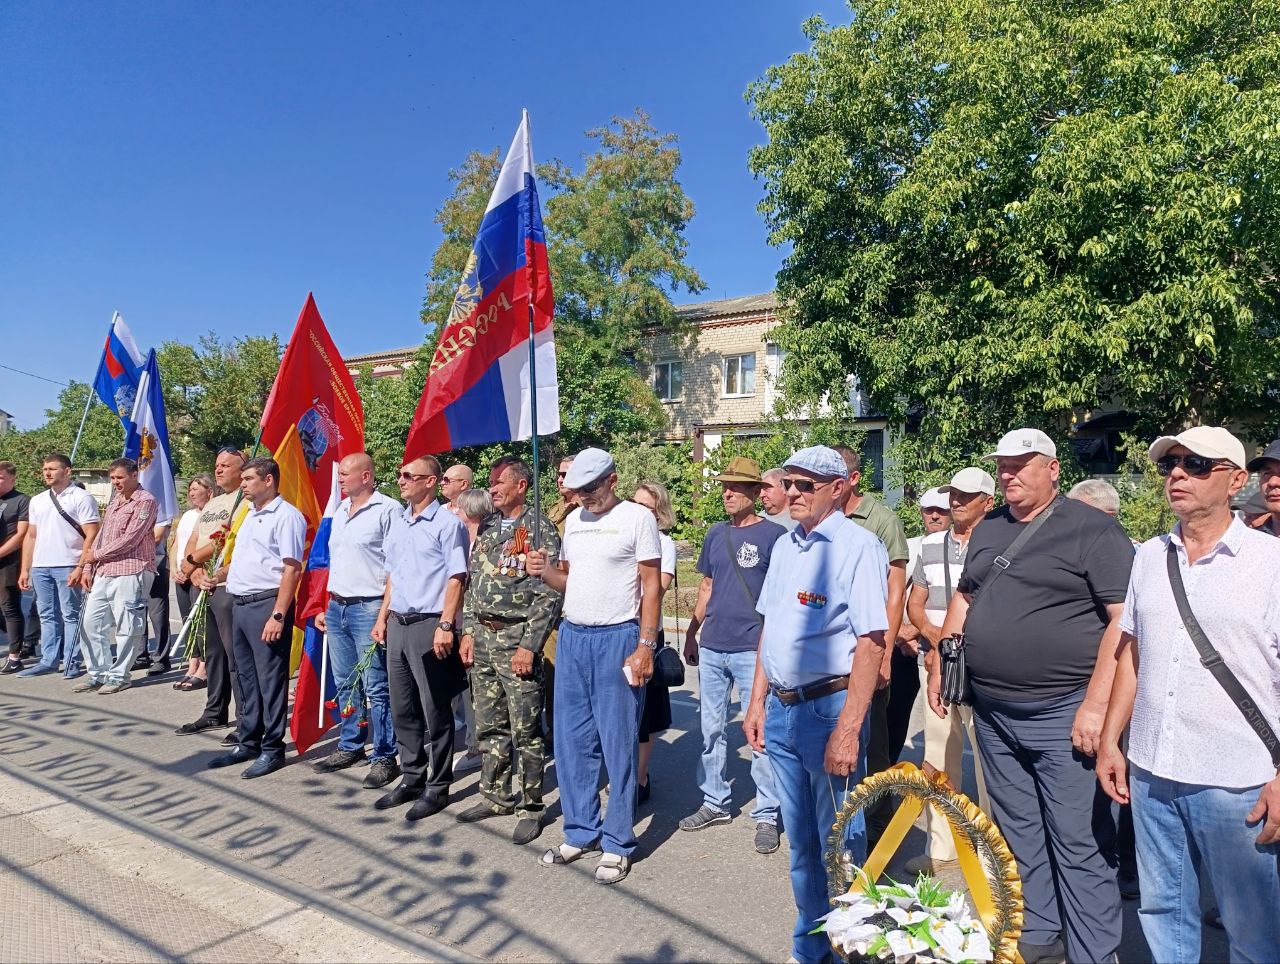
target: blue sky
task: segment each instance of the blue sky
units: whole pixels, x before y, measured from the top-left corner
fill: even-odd
[[[746,170],[746,150],[763,137],[742,96],[749,82],[805,45],[800,23],[815,12],[834,22],[848,19],[844,4],[828,0],[622,4],[577,2],[530,3],[64,3],[12,0],[0,5],[0,361],[55,379],[90,380],[112,310],[119,309],[142,347],[215,330],[224,336],[289,332],[308,291],[312,291],[340,350],[352,354],[417,343],[423,333],[418,317],[426,268],[439,236],[431,217],[448,191],[447,173],[471,149],[507,148],[524,106],[530,108],[536,158],[576,160],[589,145],[582,132],[643,106],[659,129],[678,134],[684,160],[680,176],[698,211],[688,231],[690,260],[710,286],[702,299],[768,291],[780,260],[755,209],[762,189]],[[59,387],[0,369],[0,404],[23,428],[40,424]]]

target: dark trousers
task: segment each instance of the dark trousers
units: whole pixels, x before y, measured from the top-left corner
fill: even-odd
[[[920,687],[917,656],[904,654],[895,647],[891,659],[891,676],[886,714],[887,747],[886,754],[890,766],[897,763],[906,741],[912,713]]]
[[[397,741],[404,785],[411,789],[423,791],[424,798],[435,799],[447,796],[453,777],[453,747],[456,732],[451,702],[466,687],[466,677],[455,645],[447,657],[441,660],[434,653],[432,644],[439,617],[433,617],[405,626],[392,615],[387,627],[387,663],[392,719]]]
[[[170,627],[171,610],[170,599],[170,577],[168,555],[164,554],[157,563],[157,568],[148,599],[148,619],[156,641],[156,660],[169,661]],[[140,654],[147,654],[145,640]]]
[[[232,614],[233,650],[235,654],[240,693],[236,737],[240,747],[255,754],[283,758],[285,729],[287,717],[289,665],[293,624],[293,607],[286,613],[280,638],[271,644],[262,640],[262,632],[275,607],[275,597],[243,605],[234,605]]]
[[[1092,823],[1097,786],[1093,760],[1073,749],[1070,730],[1084,694],[1083,688],[1071,694],[1033,701],[1006,701],[975,692],[974,711],[979,750],[992,814],[1017,861],[1025,906],[1022,939],[1033,944],[1050,944],[1061,935],[1069,962],[1112,960],[1120,944],[1122,919],[1119,892],[1114,873],[1108,866]]]
[[[180,619],[184,624],[189,616],[199,592],[188,582],[186,583],[175,583],[175,594],[177,599]]]
[[[17,572],[13,573],[11,579],[6,571],[0,571],[0,614],[3,618],[6,636],[9,642],[9,656],[18,659],[24,644],[25,622],[22,603],[22,593],[17,584]]]
[[[893,762],[890,756],[890,744],[888,730],[888,709],[892,687],[886,687],[875,692],[867,713],[869,732],[867,746],[866,775],[879,773],[889,768]],[[896,799],[891,795],[886,795],[868,809],[866,818],[868,851],[873,848],[886,828],[895,810]]]
[[[211,596],[207,610],[207,628],[205,654],[207,681],[207,696],[203,718],[220,723],[227,723],[233,693],[238,717],[243,706],[240,683],[237,675],[233,641],[233,601],[225,589],[220,587]]]

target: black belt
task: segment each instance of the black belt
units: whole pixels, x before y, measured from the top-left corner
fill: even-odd
[[[278,594],[278,589],[274,589],[246,595],[238,595],[232,594],[232,598],[235,605],[242,606],[269,599],[274,599]]]
[[[341,605],[351,605],[382,600],[383,595],[356,597],[347,597],[331,592],[329,595],[331,600],[336,602]]]
[[[437,612],[431,613],[412,613],[404,614],[390,611],[389,616],[396,620],[400,624],[406,626],[415,624],[426,620],[440,617],[441,613]]]
[[[477,616],[476,620],[479,624],[494,632],[498,632],[511,626],[526,622],[528,621],[523,618],[509,618],[499,617]]]
[[[847,689],[849,680],[847,675],[833,677],[822,681],[795,688],[770,687],[773,694],[785,705],[792,705],[809,701]]]

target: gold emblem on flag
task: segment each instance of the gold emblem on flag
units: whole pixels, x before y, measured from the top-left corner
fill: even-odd
[[[153,460],[158,443],[156,436],[149,429],[143,428],[138,429],[141,436],[139,452],[137,462],[139,470],[144,470],[149,467]]]

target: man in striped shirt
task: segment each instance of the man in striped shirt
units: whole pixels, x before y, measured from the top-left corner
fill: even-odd
[[[81,581],[89,590],[83,613],[85,655],[89,679],[73,688],[73,692],[97,691],[101,694],[114,694],[130,686],[130,670],[146,630],[147,600],[156,569],[153,529],[157,516],[156,500],[139,485],[137,462],[121,457],[110,464],[109,477],[115,492],[87,558],[88,567]],[[113,638],[117,649],[114,662],[111,651]]]
[[[924,536],[913,573],[907,609],[910,621],[920,632],[920,647],[925,653],[925,664],[920,668],[921,688],[927,692],[930,666],[938,659],[936,651],[947,609],[963,569],[969,541],[974,528],[994,506],[995,480],[981,468],[972,467],[960,470],[940,492],[950,500],[951,528]],[[947,773],[954,785],[962,786],[964,740],[967,732],[971,746],[977,750],[971,708],[956,704],[944,721],[928,710],[924,714],[924,763]],[[928,807],[924,814],[927,843],[926,853],[908,861],[906,867],[912,873],[931,873],[956,866],[958,858],[946,817]],[[988,809],[980,764],[975,751],[974,762],[981,807]]]

